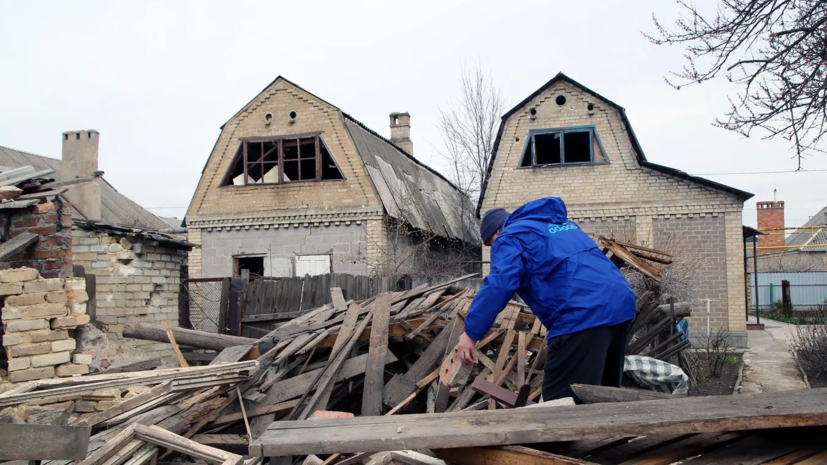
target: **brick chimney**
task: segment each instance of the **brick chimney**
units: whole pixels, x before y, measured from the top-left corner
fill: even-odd
[[[69,180],[77,178],[92,176],[94,172],[98,170],[99,131],[93,129],[88,130],[70,131],[63,133],[62,168],[62,180]],[[89,221],[101,221],[101,198],[100,185],[95,181],[70,186],[64,197]]]
[[[757,225],[759,230],[768,234],[758,236],[759,240],[758,247],[785,246],[785,231],[781,228],[785,228],[784,207],[784,201],[767,201],[765,202],[757,202]],[[758,249],[758,255],[783,252],[784,248],[776,249]]]
[[[413,144],[410,138],[410,114],[406,112],[400,113],[395,112],[390,114],[390,120],[391,136],[390,141],[410,154],[413,155]]]

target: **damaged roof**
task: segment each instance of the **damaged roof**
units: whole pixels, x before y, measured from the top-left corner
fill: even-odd
[[[98,178],[93,181],[99,184],[101,193],[101,220],[106,223],[128,225],[151,229],[165,229],[171,226],[119,192],[103,178]],[[55,170],[54,177],[61,180],[62,161],[0,146],[0,170],[17,168],[28,165],[33,166],[37,171],[48,169]],[[78,210],[73,207],[73,220],[82,221],[87,219]]]
[[[74,221],[75,226],[81,229],[89,231],[98,231],[106,233],[110,235],[134,237],[158,242],[161,245],[180,249],[189,250],[200,247],[199,245],[183,240],[174,235],[164,233],[154,230],[128,226],[111,224],[103,222],[98,222],[94,223],[82,221]]]
[[[475,215],[479,216],[487,189],[487,185],[491,175],[502,136],[508,119],[523,107],[558,82],[565,82],[604,101],[618,111],[622,120],[626,132],[634,149],[640,167],[651,169],[701,185],[723,191],[734,195],[745,201],[753,196],[753,194],[707,179],[691,175],[685,172],[669,167],[653,163],[648,161],[633,130],[624,108],[581,84],[560,72],[550,80],[502,116],[499,130],[494,145],[494,152],[489,163]]]
[[[805,252],[822,252],[827,251],[827,207],[823,207],[819,212],[801,227],[812,227],[812,230],[797,230],[786,238],[785,243],[788,246],[808,246],[798,249]]]
[[[416,228],[430,231],[440,236],[458,240],[477,245],[481,244],[478,231],[478,224],[471,201],[443,176],[349,115],[343,113],[346,126],[376,188],[385,209],[390,216],[406,221]]]

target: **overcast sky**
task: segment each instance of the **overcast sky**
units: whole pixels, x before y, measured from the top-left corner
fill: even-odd
[[[663,76],[683,65],[681,48],[650,45],[640,31],[653,32],[652,13],[670,25],[678,14],[677,3],[653,0],[555,2],[449,1],[427,2],[281,1],[0,1],[0,145],[59,159],[62,131],[93,128],[100,131],[100,168],[114,187],[158,215],[183,217],[222,124],[280,74],[342,109],[387,137],[389,112],[410,111],[416,157],[440,170],[438,121],[439,111],[457,92],[461,63],[478,61],[490,74],[513,106],[560,71],[626,108],[648,160],[695,174],[795,170],[788,142],[744,138],[710,125],[727,107],[726,96],[738,90],[723,79],[677,91],[665,84]],[[772,200],[774,188],[786,203],[787,226],[801,225],[827,203],[827,172],[706,176],[710,179],[756,194],[745,206],[745,224],[755,225],[755,200]],[[827,155],[805,160],[805,170],[827,170]]]

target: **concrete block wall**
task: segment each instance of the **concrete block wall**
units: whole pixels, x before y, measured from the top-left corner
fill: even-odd
[[[28,267],[37,270],[42,277],[51,278],[71,276],[72,270],[71,230],[72,222],[70,205],[60,200],[35,205],[25,209],[7,210],[9,217],[0,217],[0,230],[8,226],[9,235],[8,240],[22,234],[28,232],[40,235],[40,240],[31,247],[6,261],[0,263],[0,269]],[[10,221],[9,226],[4,221]]]
[[[180,268],[186,257],[186,251],[160,245],[156,242],[135,237],[116,236],[96,231],[87,231],[75,228],[73,232],[75,264],[84,266],[86,273],[96,275],[97,284],[95,321],[105,325],[106,334],[112,347],[116,348],[119,355],[132,355],[132,362],[142,359],[159,358],[171,362],[175,357],[172,347],[168,344],[123,338],[122,333],[124,324],[128,322],[167,323],[173,326],[178,326],[178,298],[180,282]]]
[[[86,313],[88,297],[85,288],[85,278],[43,278],[37,270],[32,268],[21,268],[0,271],[0,295],[4,300],[2,319],[4,332],[2,342],[8,357],[9,381],[21,382],[58,376],[65,377],[89,373],[89,360],[81,354],[75,354],[76,342],[74,338],[74,329],[89,322],[89,317]]]
[[[297,255],[331,255],[332,273],[367,274],[366,220],[335,222],[317,225],[307,224],[280,225],[274,227],[269,225],[235,228],[228,230],[200,230],[200,272],[196,271],[194,260],[190,262],[190,272],[193,277],[223,277],[234,276],[234,256],[257,255],[266,255],[265,264],[272,263],[270,276],[282,276],[283,267],[274,268],[279,259],[291,260]]]

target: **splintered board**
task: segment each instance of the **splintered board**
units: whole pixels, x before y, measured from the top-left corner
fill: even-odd
[[[414,415],[278,422],[274,423],[250,448],[251,455],[269,456],[410,449],[434,449],[504,445],[597,438],[620,435],[635,436],[658,433],[668,428],[671,433],[721,432],[770,428],[827,425],[827,388],[796,392],[795,397],[783,392],[713,397],[705,397],[587,405],[546,409],[519,409]]]

